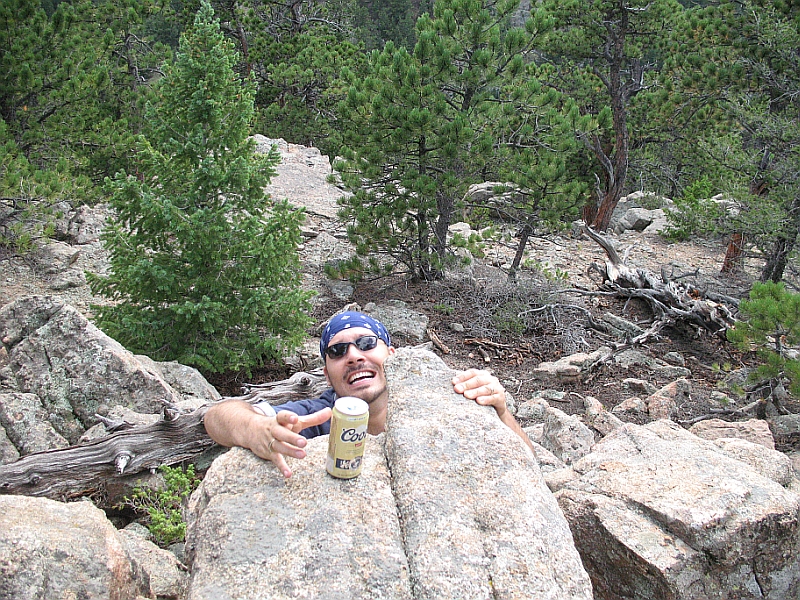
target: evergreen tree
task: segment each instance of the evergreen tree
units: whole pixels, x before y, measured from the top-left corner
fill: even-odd
[[[779,411],[787,413],[780,401],[788,399],[786,386],[794,396],[800,395],[800,362],[792,350],[800,340],[800,294],[787,292],[783,283],[766,282],[754,284],[748,299],[741,301],[740,308],[743,319],[728,331],[728,339],[743,351],[755,351],[761,363],[749,376],[750,384],[749,395],[772,401]],[[761,418],[767,417],[763,401],[757,411]]]
[[[277,0],[243,0],[235,2],[215,0],[223,31],[237,44],[242,60],[237,68],[241,73],[253,75],[259,89],[255,99],[257,109],[256,130],[270,137],[283,138],[291,142],[318,147],[325,154],[336,155],[341,144],[336,107],[345,92],[341,72],[345,67],[361,73],[366,59],[359,42],[362,34],[356,22],[359,9],[355,0],[341,0],[321,2],[314,0],[294,0],[288,3]]]
[[[718,189],[737,201],[738,211],[720,222],[717,232],[729,235],[733,239],[724,268],[735,267],[736,250],[746,244],[757,247],[765,258],[761,281],[780,282],[794,250],[800,226],[800,186],[797,175],[800,171],[797,150],[800,145],[800,106],[796,93],[800,83],[800,62],[796,51],[800,41],[800,22],[796,8],[791,4],[773,5],[769,3],[727,1],[688,13],[674,40],[673,51],[664,71],[674,99],[680,98],[679,110],[675,111],[694,152],[684,155],[693,160],[695,172],[714,173]]]
[[[50,16],[29,0],[11,0],[0,7],[0,112],[18,148],[32,165],[43,170],[66,166],[76,176],[85,175],[98,185],[106,177],[125,167],[132,154],[132,130],[137,129],[138,101],[140,94],[167,55],[169,50],[161,45],[148,43],[142,36],[143,20],[157,9],[150,3],[139,0],[109,1],[78,0],[59,3]],[[84,187],[72,193],[83,198],[91,193]]]
[[[361,257],[369,257],[370,268],[390,269],[396,264],[404,265],[409,275],[423,279],[439,278],[450,255],[447,234],[454,214],[461,209],[469,185],[487,180],[518,182],[521,188],[529,188],[537,177],[549,191],[557,191],[565,173],[563,166],[551,169],[550,178],[536,168],[546,163],[547,144],[561,119],[558,93],[543,94],[537,81],[529,77],[524,58],[546,22],[530,20],[524,29],[507,25],[519,2],[489,2],[478,0],[441,0],[435,3],[433,16],[423,15],[417,22],[417,42],[412,53],[389,42],[382,51],[371,54],[370,75],[363,79],[350,74],[351,86],[342,112],[351,124],[345,160],[335,164],[353,195],[343,201],[342,217],[347,221],[350,238]],[[531,193],[529,208],[539,201],[552,202],[557,195]],[[387,264],[378,258],[382,255],[391,259]]]
[[[632,100],[654,82],[654,75],[658,65],[658,45],[666,41],[674,17],[682,10],[677,0],[593,0],[587,3],[576,0],[545,0],[540,7],[556,20],[555,27],[546,44],[540,47],[552,67],[550,83],[574,98],[583,112],[596,117],[598,128],[580,137],[594,160],[593,174],[597,182],[594,192],[584,208],[584,220],[600,231],[607,228],[614,210],[625,189],[628,174],[631,134],[629,127],[629,111]]]
[[[145,135],[138,138],[138,176],[119,174],[109,185],[116,218],[103,237],[110,254],[110,276],[89,278],[94,291],[114,300],[114,305],[97,307],[99,325],[126,346],[160,360],[175,360],[214,372],[247,369],[290,350],[300,342],[308,322],[308,294],[299,289],[300,271],[296,249],[302,213],[294,210],[285,202],[270,202],[263,192],[278,156],[255,154],[248,127],[254,112],[252,82],[243,83],[233,70],[238,57],[221,32],[210,5],[203,1],[193,27],[181,38],[176,64],[167,66],[147,110]]]

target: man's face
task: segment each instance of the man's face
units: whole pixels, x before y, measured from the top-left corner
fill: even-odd
[[[329,383],[340,397],[345,396],[355,396],[370,404],[387,393],[386,381],[383,366],[384,361],[394,350],[388,347],[382,340],[378,339],[377,346],[370,350],[362,351],[352,344],[348,345],[344,355],[337,358],[325,357],[324,373]],[[343,342],[352,342],[365,335],[374,336],[374,331],[361,327],[339,331],[330,341],[328,346]]]

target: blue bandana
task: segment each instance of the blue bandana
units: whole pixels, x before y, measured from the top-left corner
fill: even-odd
[[[385,342],[387,346],[391,346],[391,341],[388,331],[384,325],[375,319],[363,313],[351,311],[347,311],[337,315],[332,318],[324,329],[322,333],[320,344],[320,353],[324,361],[325,358],[325,352],[332,338],[341,331],[350,328],[362,327],[371,330],[381,340]]]

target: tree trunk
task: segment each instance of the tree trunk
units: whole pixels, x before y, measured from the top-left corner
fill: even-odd
[[[760,277],[761,282],[771,281],[777,283],[781,281],[790,256],[796,244],[800,229],[800,196],[793,198],[787,214],[787,219],[784,223],[762,270]]]
[[[515,279],[516,273],[520,264],[532,230],[531,226],[526,221],[523,225],[520,235],[520,240],[510,269],[509,276],[511,279]]]
[[[744,245],[744,234],[740,232],[736,232],[732,236],[729,242],[721,271],[723,273],[734,273],[740,270]]]
[[[615,134],[614,147],[611,153],[604,152],[600,143],[596,141],[594,145],[594,151],[605,172],[605,188],[595,216],[591,223],[595,230],[605,232],[609,225],[614,211],[622,195],[627,176],[629,153],[629,135],[627,127],[627,103],[641,88],[641,82],[635,81],[623,82],[623,75],[627,70],[630,78],[634,69],[626,69],[625,47],[629,24],[629,15],[627,9],[623,6],[615,26],[608,29],[608,44],[610,51],[608,55],[608,79],[602,77],[609,92],[612,115],[612,121]]]

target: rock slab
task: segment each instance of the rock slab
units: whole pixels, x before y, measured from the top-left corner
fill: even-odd
[[[328,437],[309,440],[306,459],[292,461],[293,476],[286,481],[271,463],[260,459],[247,450],[235,448],[216,460],[192,497],[188,512],[187,557],[193,567],[187,600],[279,600],[301,598],[360,600],[365,598],[408,600],[412,598],[406,561],[383,449],[383,437],[368,437],[362,475],[352,480],[334,479],[325,472]]]
[[[572,465],[577,477],[567,481],[555,495],[570,523],[578,549],[591,576],[597,600],[666,598],[691,600],[701,598],[736,600],[755,598],[777,600],[800,597],[799,529],[800,497],[780,484],[786,479],[776,471],[777,481],[753,466],[763,453],[773,453],[776,463],[781,454],[740,439],[737,444],[750,446],[759,453],[748,453],[696,437],[671,421],[661,420],[642,426],[627,423],[597,443],[590,454]]]
[[[398,352],[386,362],[390,394],[386,439],[387,454],[416,600],[461,598],[495,600],[526,598],[562,600],[592,598],[591,585],[574,545],[567,522],[545,484],[536,460],[520,438],[499,421],[493,408],[482,407],[453,392],[451,380],[454,373],[433,352],[412,349]]]

